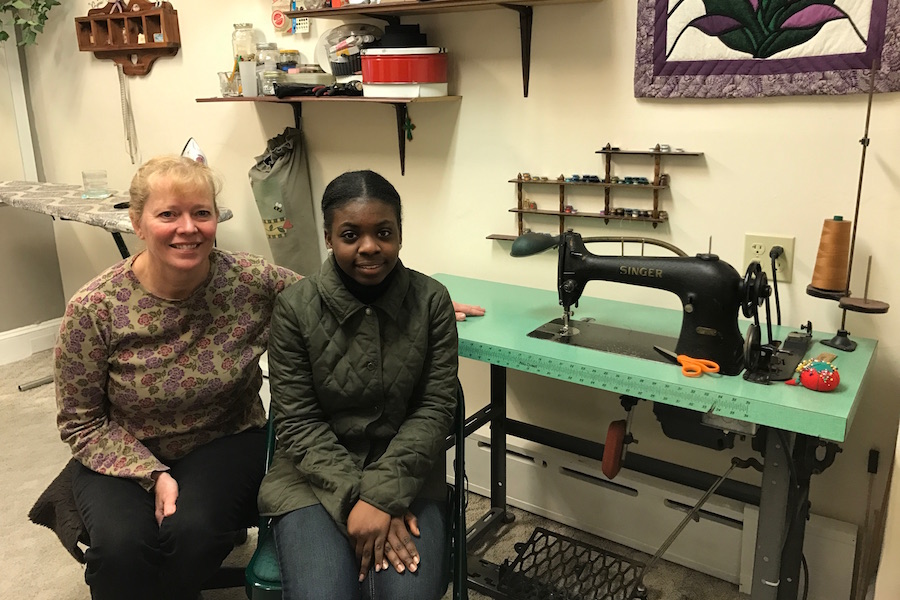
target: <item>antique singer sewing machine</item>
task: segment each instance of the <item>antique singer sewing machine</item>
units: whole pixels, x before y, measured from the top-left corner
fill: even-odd
[[[738,325],[738,313],[743,307],[745,313],[762,303],[768,292],[763,273],[753,268],[742,278],[734,268],[713,254],[699,254],[693,258],[683,255],[667,257],[629,256],[606,256],[591,254],[584,245],[593,238],[583,239],[580,234],[570,230],[556,237],[529,232],[516,239],[511,250],[511,256],[528,256],[557,246],[559,254],[557,287],[563,314],[560,326],[555,328],[558,340],[564,342],[597,325],[572,319],[572,312],[589,281],[600,280],[661,289],[676,293],[682,304],[682,327],[674,349],[676,354],[715,361],[724,375],[737,375],[742,371],[745,361],[745,342]]]

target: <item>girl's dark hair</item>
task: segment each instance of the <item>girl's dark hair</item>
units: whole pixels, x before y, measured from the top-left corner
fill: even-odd
[[[321,205],[325,230],[331,230],[335,210],[357,199],[370,199],[382,201],[392,207],[396,214],[398,226],[402,235],[401,210],[401,201],[398,193],[392,184],[382,176],[370,170],[359,170],[345,173],[332,180],[327,186],[323,194]]]

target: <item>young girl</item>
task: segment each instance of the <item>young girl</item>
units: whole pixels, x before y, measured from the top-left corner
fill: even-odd
[[[438,600],[447,586],[445,439],[451,428],[455,412],[458,343],[454,311],[447,290],[437,281],[405,267],[398,257],[402,239],[400,198],[393,185],[371,170],[345,173],[327,185],[322,201],[325,241],[331,253],[318,274],[289,287],[277,299],[270,330],[269,361],[273,418],[278,441],[272,465],[260,488],[260,514],[274,516],[274,530],[285,599],[353,600],[363,598]]]

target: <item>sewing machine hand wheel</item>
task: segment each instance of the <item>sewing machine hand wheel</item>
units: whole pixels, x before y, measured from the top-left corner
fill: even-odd
[[[749,372],[756,372],[758,368],[761,355],[761,340],[760,329],[758,325],[751,323],[748,327],[745,338],[744,349],[744,367]]]
[[[753,317],[758,317],[758,309],[769,295],[770,291],[767,282],[767,276],[762,270],[760,263],[756,261],[752,261],[748,267],[745,274],[742,285],[742,292],[743,298],[741,304],[741,309],[744,316],[748,318]]]
[[[519,257],[530,256],[560,245],[561,236],[551,236],[544,234],[529,232],[517,237],[514,241],[509,254],[514,257]]]

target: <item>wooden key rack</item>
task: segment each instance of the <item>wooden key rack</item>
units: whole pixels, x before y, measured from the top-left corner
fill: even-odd
[[[142,76],[148,74],[153,64],[159,57],[176,55],[181,45],[177,14],[169,2],[151,2],[147,0],[131,0],[127,5],[124,1],[110,2],[103,7],[89,10],[87,16],[75,18],[79,50],[93,52],[98,59],[110,59],[123,67],[124,74]]]

